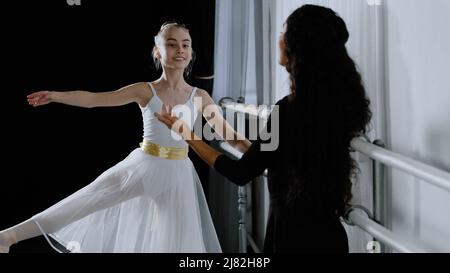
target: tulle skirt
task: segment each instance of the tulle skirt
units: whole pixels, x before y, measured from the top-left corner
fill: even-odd
[[[97,252],[102,253],[131,252],[135,253],[152,252],[185,252],[196,253],[209,252],[216,253],[222,251],[212,221],[200,181],[193,165],[189,158],[173,160],[152,156],[137,148],[122,161],[100,175],[95,181],[32,218],[53,247],[55,247],[50,237],[72,252]]]

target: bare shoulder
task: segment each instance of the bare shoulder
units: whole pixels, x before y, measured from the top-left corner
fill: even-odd
[[[144,82],[138,82],[129,85],[123,88],[127,91],[131,93],[135,99],[138,104],[142,106],[146,105],[147,103],[152,97],[153,96],[149,86],[148,87],[148,83]]]
[[[138,92],[147,91],[149,90],[149,87],[147,83],[145,82],[136,82],[138,83],[134,83],[127,86],[124,88]]]
[[[148,84],[149,83],[143,82],[140,82],[133,84],[130,86],[133,90],[134,91],[140,96],[147,97],[152,96],[152,93]]]
[[[197,87],[196,92],[194,96],[200,97],[209,96],[209,94],[204,89],[198,88]]]
[[[205,107],[211,104],[214,104],[214,102],[210,96],[208,92],[200,88],[198,88],[197,87],[196,92],[194,95],[194,103],[195,105],[199,111],[203,111]]]
[[[194,96],[197,97],[201,98],[205,101],[202,103],[209,103],[213,102],[212,98],[211,97],[207,91],[200,88],[197,88],[196,92]]]

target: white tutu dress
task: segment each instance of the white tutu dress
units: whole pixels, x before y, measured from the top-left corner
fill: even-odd
[[[144,142],[152,145],[153,155],[142,148],[136,148],[125,159],[103,173],[92,183],[40,213],[32,217],[51,245],[58,250],[48,237],[52,238],[72,252],[99,252],[103,253],[122,252],[189,252],[193,253],[210,252],[222,252],[209,211],[199,178],[189,157],[177,158],[164,157],[168,149],[188,150],[188,145],[183,139],[174,139],[172,132],[154,116],[154,112],[161,112],[162,102],[150,83],[153,97],[145,107],[141,107],[144,125]],[[189,99],[181,108],[187,109],[180,118],[192,127],[197,116],[197,112],[193,102],[194,89]],[[160,147],[159,151],[154,147]]]

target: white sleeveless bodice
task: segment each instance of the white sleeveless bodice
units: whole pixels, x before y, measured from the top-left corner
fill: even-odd
[[[148,83],[153,94],[153,96],[145,107],[140,107],[143,118],[143,138],[149,141],[164,146],[169,147],[186,148],[188,145],[179,135],[172,131],[153,114],[156,112],[161,112],[163,103],[157,95],[152,83]],[[193,98],[197,88],[195,87],[192,91],[187,102],[182,105],[178,105],[173,108],[173,112],[180,118],[192,129],[198,113],[194,104]]]

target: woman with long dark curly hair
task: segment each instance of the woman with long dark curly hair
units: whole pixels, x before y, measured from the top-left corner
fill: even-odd
[[[348,55],[345,45],[349,37],[345,22],[331,9],[312,5],[304,5],[293,12],[287,19],[284,25],[284,30],[279,39],[280,57],[279,63],[289,72],[291,84],[291,94],[279,101],[279,147],[273,151],[261,151],[261,144],[268,142],[258,138],[244,154],[240,160],[233,160],[200,141],[187,127],[183,127],[181,134],[195,151],[210,165],[238,185],[244,185],[268,168],[269,172],[270,215],[265,238],[264,252],[348,252],[348,239],[340,220],[348,207],[351,200],[352,177],[356,174],[356,165],[350,154],[350,141],[355,137],[365,132],[371,117],[371,113],[363,84],[354,62]],[[171,128],[178,119],[170,114],[170,109],[157,114],[158,118]],[[274,121],[269,118],[267,125],[269,132]]]

